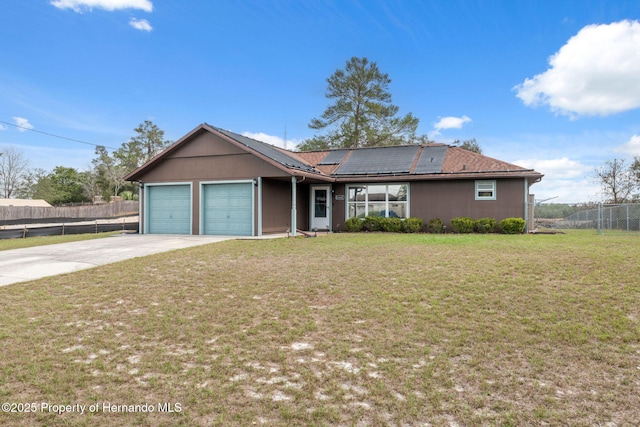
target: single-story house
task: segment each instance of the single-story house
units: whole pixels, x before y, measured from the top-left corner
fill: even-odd
[[[290,151],[206,124],[198,126],[146,163],[130,173],[125,179],[138,183],[140,191],[140,232],[157,234],[198,234],[259,236],[264,234],[290,232],[295,235],[296,230],[319,230],[342,231],[348,218],[374,215],[421,218],[426,222],[437,217],[449,225],[452,218],[463,216],[474,218],[491,217],[499,220],[509,217],[519,217],[530,221],[533,208],[533,196],[529,192],[529,187],[544,176],[535,171],[456,147],[443,144],[411,145],[301,152]]]

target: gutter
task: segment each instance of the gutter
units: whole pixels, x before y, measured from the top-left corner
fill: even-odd
[[[537,177],[539,181],[543,175],[538,173],[533,170],[520,170],[518,171],[497,171],[457,172],[449,172],[433,174],[388,174],[382,175],[378,174],[372,175],[373,174],[351,175],[334,177],[334,182],[351,182],[354,180],[360,180],[364,179],[372,181],[415,181],[462,179],[468,178],[471,179],[476,179],[481,176],[484,178],[525,178]]]

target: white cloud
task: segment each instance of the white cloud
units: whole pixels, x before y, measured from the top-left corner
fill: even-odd
[[[12,117],[17,127],[18,125],[18,131],[20,132],[24,132],[27,130],[33,129],[33,125],[29,123],[28,119],[20,117]]]
[[[559,51],[549,58],[550,68],[545,72],[526,79],[523,83],[514,87],[517,96],[528,106],[549,105],[552,111],[573,117],[580,115],[594,116],[595,115],[606,116],[640,107],[640,22],[625,20],[605,25],[590,25],[583,28],[564,45]]]
[[[467,123],[471,121],[471,119],[465,115],[461,117],[452,117],[454,116],[443,117],[436,123],[434,124],[434,128],[438,133],[440,130],[451,129],[459,129],[463,127]]]
[[[294,139],[287,139],[285,147],[285,140],[281,137],[270,135],[260,132],[256,133],[248,132],[243,132],[242,135],[246,137],[250,138],[273,145],[281,148],[285,148],[289,150],[293,150],[301,141]]]
[[[125,9],[139,9],[148,12],[152,12],[153,8],[153,3],[149,0],[51,0],[50,4],[60,9],[71,9],[77,13],[81,13],[85,11],[90,11],[94,8],[98,8],[110,11]]]
[[[583,176],[588,172],[589,168],[581,163],[580,161],[572,160],[567,157],[563,157],[558,159],[533,159],[517,160],[512,163],[527,168],[534,169],[539,172],[557,179],[570,179]]]
[[[136,29],[149,32],[153,30],[153,28],[149,22],[145,19],[141,19],[139,20],[135,18],[131,18],[130,22],[129,20],[129,25]]]
[[[530,188],[530,192],[535,195],[535,201],[548,200],[549,203],[582,203],[595,202],[601,200],[601,187],[592,179],[588,177],[584,177],[580,179],[569,180],[565,179],[557,179],[551,176],[545,176],[541,182],[535,184]]]
[[[577,203],[595,201],[600,190],[599,186],[590,177],[591,171],[590,167],[585,165],[579,161],[570,159],[566,157],[554,159],[530,159],[518,160],[511,162],[517,165],[527,168],[534,169],[544,175],[541,182],[535,184],[530,190],[535,196],[536,200],[543,200],[553,198],[553,202],[564,203]]]
[[[3,131],[8,129],[7,127],[1,124],[0,125],[0,131]]]
[[[634,156],[640,156],[640,136],[634,134],[626,143],[616,149],[615,151],[627,154]]]

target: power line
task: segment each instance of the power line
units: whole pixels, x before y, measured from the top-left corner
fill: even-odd
[[[117,150],[117,148],[99,144],[92,143],[72,138],[62,136],[42,131],[37,130],[27,127],[8,122],[0,120],[0,123],[26,130],[57,138],[79,143],[90,145],[95,147],[102,146],[109,149]]]

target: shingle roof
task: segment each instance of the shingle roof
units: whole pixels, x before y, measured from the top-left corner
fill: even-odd
[[[464,149],[459,147],[448,147],[442,165],[442,173],[487,172],[508,172],[527,171],[528,169],[473,152]]]
[[[193,135],[203,131],[218,133],[231,140],[237,145],[266,159],[283,170],[293,174],[299,173],[306,174],[325,180],[341,180],[396,176],[408,179],[434,179],[452,177],[461,178],[469,176],[506,176],[536,178],[543,176],[538,172],[492,158],[457,147],[440,144],[410,145],[328,150],[308,152],[296,152],[284,149],[226,130],[205,124],[199,126],[157,156],[128,175],[125,179],[134,179],[144,170],[189,140]]]
[[[284,150],[281,150],[274,146],[245,136],[234,133],[230,131],[209,126],[221,133],[255,151],[279,163],[288,168],[296,169],[312,173],[317,173],[317,171],[310,165],[297,159]]]
[[[526,168],[457,147],[442,144],[432,143],[433,144],[332,150],[296,153],[301,159],[330,177],[343,178],[351,176],[355,177],[365,175],[369,177],[377,176],[402,175],[411,177],[458,176],[479,174],[501,176],[543,176],[534,170]],[[342,158],[341,163],[334,165],[336,158]]]

